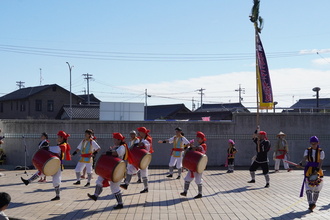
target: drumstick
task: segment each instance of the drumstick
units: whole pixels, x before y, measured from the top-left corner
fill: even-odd
[[[298,164],[287,160],[282,160],[287,163],[295,166],[299,168],[304,168]]]

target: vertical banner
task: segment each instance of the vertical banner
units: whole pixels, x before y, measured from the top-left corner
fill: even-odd
[[[256,48],[257,68],[257,81],[259,97],[259,103],[260,109],[272,109],[273,107],[273,96],[270,77],[267,62],[266,57],[259,34],[257,34],[256,37]]]

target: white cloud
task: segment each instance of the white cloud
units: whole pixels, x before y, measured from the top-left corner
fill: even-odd
[[[330,53],[330,49],[314,49],[310,50],[301,50],[300,49],[299,54],[312,54],[321,53],[319,54],[324,53]]]
[[[319,58],[321,59],[316,59],[312,60],[312,63],[316,65],[330,65],[330,58]]]
[[[147,88],[151,98],[148,98],[148,104],[153,105],[183,103],[189,108],[191,107],[191,100],[193,96],[195,100],[200,100],[200,96],[196,90],[201,88],[205,89],[203,99],[203,103],[219,103],[238,102],[238,92],[235,91],[240,83],[245,90],[245,94],[242,95],[243,99],[243,104],[248,107],[256,106],[255,102],[256,98],[255,83],[255,72],[233,72],[231,73],[222,74],[211,76],[201,76],[197,78],[190,78],[183,80],[174,80],[151,84],[135,85],[134,89],[142,91]],[[328,84],[330,80],[330,71],[297,68],[287,69],[280,69],[270,70],[271,79],[274,97],[274,101],[278,101],[278,107],[290,107],[297,100],[303,98],[312,98],[315,93],[311,89],[316,86],[321,87],[320,98],[330,97],[330,88]],[[159,97],[168,97],[168,99]]]

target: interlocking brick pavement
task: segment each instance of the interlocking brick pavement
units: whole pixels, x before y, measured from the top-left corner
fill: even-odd
[[[62,172],[61,201],[50,201],[55,195],[50,176],[47,183],[34,182],[27,186],[21,182],[20,177],[27,177],[22,171],[1,171],[5,175],[0,177],[0,191],[8,192],[12,196],[12,201],[5,213],[10,217],[18,219],[123,219],[173,220],[178,219],[196,220],[227,219],[272,219],[276,220],[283,219],[330,219],[330,197],[329,176],[324,176],[324,186],[319,198],[316,208],[312,214],[307,210],[308,206],[305,196],[299,199],[300,188],[302,183],[303,170],[296,170],[289,172],[283,170],[279,173],[270,173],[270,188],[264,188],[265,182],[264,176],[257,170],[256,183],[252,184],[247,183],[250,178],[248,170],[238,170],[228,175],[225,170],[215,170],[209,169],[204,172],[203,199],[192,199],[197,193],[197,185],[192,181],[187,197],[179,196],[183,189],[184,180],[169,179],[165,177],[168,169],[149,169],[149,193],[143,194],[138,193],[144,185],[135,183],[136,177],[132,177],[132,183],[127,190],[123,190],[124,209],[118,210],[113,210],[116,201],[109,189],[104,189],[98,200],[94,202],[87,197],[87,193],[94,193],[96,174],[93,174],[94,178],[90,188],[83,187],[87,180],[82,180],[82,184],[78,186],[72,185],[75,181],[75,174],[73,169],[67,169]],[[29,169],[28,174],[32,175],[35,171]],[[183,176],[187,175],[186,171]]]

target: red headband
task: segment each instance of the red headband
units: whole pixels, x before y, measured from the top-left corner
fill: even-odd
[[[261,135],[264,135],[266,140],[268,140],[267,135],[268,134],[264,131],[259,131],[260,136]]]
[[[63,131],[59,131],[57,134],[57,135],[62,137],[66,139],[71,136],[69,135],[71,134],[67,134],[67,133]]]
[[[198,137],[202,139],[204,140],[202,141],[206,141],[205,134],[199,131],[198,131],[196,135]]]
[[[140,132],[142,132],[147,134],[151,131],[149,130],[144,127],[140,127],[136,129]]]
[[[116,139],[123,141],[125,138],[121,133],[113,133],[113,138]]]

